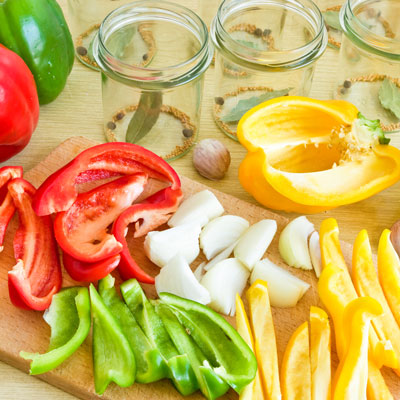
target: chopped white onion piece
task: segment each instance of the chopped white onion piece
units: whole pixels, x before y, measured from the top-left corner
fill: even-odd
[[[215,310],[224,314],[233,316],[236,312],[235,303],[235,297],[237,292],[241,295],[247,283],[249,272],[240,261],[234,258],[229,258],[218,263],[210,270],[205,274],[200,283],[208,290],[211,297],[211,303],[208,305]]]
[[[208,190],[204,190],[195,194],[182,202],[175,214],[168,220],[168,226],[173,227],[187,223],[195,222],[203,226],[207,224],[212,219],[222,215],[224,211],[223,207],[214,194]]]
[[[288,307],[294,307],[307,290],[309,289],[310,285],[290,273],[284,269],[276,265],[267,259],[263,259],[255,264],[250,280],[251,284],[255,282],[258,279],[265,280],[268,284],[268,291],[271,305],[275,307],[287,308]]]
[[[199,224],[185,224],[162,231],[153,231],[148,233],[144,242],[144,249],[146,254],[151,261],[160,267],[163,267],[168,261],[178,253],[182,254],[183,258],[190,264],[195,260],[199,253],[199,237],[201,229]]]
[[[249,226],[249,222],[245,219],[241,217],[233,215],[225,215],[214,219],[207,223],[200,234],[200,247],[208,260],[210,260],[222,251],[230,246],[239,239],[239,238]]]
[[[225,249],[217,255],[210,261],[205,265],[204,270],[208,271],[221,261],[222,261],[228,258],[232,253],[238,241],[237,241]]]
[[[201,285],[194,275],[187,261],[183,258],[181,254],[177,254],[162,268],[159,274],[155,278],[155,287],[158,295],[162,292],[171,293],[184,298],[199,302],[204,305],[210,303],[211,299],[207,289]]]
[[[199,282],[200,282],[204,274],[204,268],[206,264],[205,260],[204,262],[200,263],[196,269],[194,271],[194,275]]]
[[[308,243],[310,256],[313,268],[318,279],[320,275],[322,270],[322,263],[321,252],[320,248],[319,235],[317,231],[314,231],[309,238],[309,239]]]
[[[290,266],[307,270],[311,270],[312,268],[311,260],[308,245],[308,237],[314,230],[314,226],[304,215],[289,222],[282,232],[279,239],[279,251],[284,261]]]
[[[275,220],[268,219],[264,219],[251,226],[241,237],[238,243],[235,247],[234,252],[235,257],[241,261],[250,271],[253,269],[255,263],[260,260],[269,246],[277,230],[277,225]]]

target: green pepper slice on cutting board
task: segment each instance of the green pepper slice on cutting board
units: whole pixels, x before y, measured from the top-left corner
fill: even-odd
[[[257,369],[257,362],[255,356],[250,348],[234,328],[220,315],[202,304],[167,293],[160,293],[160,298],[162,302],[168,305],[204,354],[215,372],[231,386],[235,391],[239,393],[254,379]]]
[[[136,364],[134,354],[127,339],[117,321],[106,306],[92,283],[89,288],[92,308],[93,326],[93,356],[95,389],[97,394],[103,394],[110,383],[113,382],[122,387],[127,387],[133,384],[135,380],[136,370]]]
[[[62,290],[53,296],[50,307],[46,310],[43,316],[45,320],[51,327],[51,334],[48,352],[43,354],[20,351],[20,356],[25,359],[31,359],[30,374],[34,375],[44,373],[54,369],[74,353],[80,346],[86,338],[90,330],[91,321],[90,314],[90,302],[88,289],[85,287],[70,287]]]
[[[110,275],[108,275],[99,282],[99,293],[104,303],[118,322],[134,353],[136,362],[136,381],[140,383],[149,383],[154,382],[169,376],[168,367],[158,349],[150,343],[146,336],[129,309],[119,296],[115,287],[115,279]]]
[[[123,298],[152,345],[158,349],[168,366],[170,372],[169,377],[173,382],[176,388],[181,394],[186,395],[190,394],[199,389],[199,385],[187,355],[180,353],[171,340],[165,328],[161,319],[150,302],[146,297],[140,285],[137,280],[132,279],[121,284],[120,288]]]
[[[70,33],[62,11],[56,0],[0,0],[0,43],[16,53],[24,60],[35,78],[40,104],[46,104],[54,100],[64,88],[68,77],[72,69],[74,58],[74,47]]]
[[[207,399],[212,400],[216,399],[226,393],[230,386],[214,372],[200,349],[181,324],[175,315],[167,305],[159,302],[157,302],[155,306],[156,311],[161,318],[165,327],[178,350],[180,352],[187,355],[199,383],[200,389],[203,394]]]

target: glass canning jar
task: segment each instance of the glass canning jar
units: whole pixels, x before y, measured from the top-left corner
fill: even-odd
[[[104,19],[94,43],[94,55],[102,74],[102,93],[104,116],[104,128],[107,140],[137,143],[153,151],[165,159],[170,160],[180,157],[187,152],[194,143],[198,134],[204,74],[212,59],[213,53],[206,26],[194,12],[182,6],[164,1],[141,0],[130,3],[115,10]]]
[[[343,7],[340,14],[341,25],[344,32],[340,54],[337,84],[334,91],[334,97],[350,101],[356,105],[364,116],[370,119],[380,119],[382,128],[388,132],[400,131],[400,0],[348,0]]]
[[[214,115],[216,122],[223,132],[235,140],[238,120],[249,109],[270,98],[286,95],[307,95],[310,90],[316,60],[323,54],[327,44],[327,33],[321,13],[316,5],[310,0],[225,0],[221,5],[211,27],[211,36],[216,49]]]
[[[94,69],[99,70],[98,66],[93,57],[93,41],[96,35],[100,25],[103,20],[110,12],[119,7],[130,2],[132,0],[68,0],[68,21],[74,43],[76,57],[84,64]]]
[[[332,48],[337,50],[340,48],[342,35],[342,30],[340,24],[340,20],[339,15],[341,7],[343,4],[344,0],[315,0],[316,4],[320,9],[324,18],[328,33],[328,45]]]

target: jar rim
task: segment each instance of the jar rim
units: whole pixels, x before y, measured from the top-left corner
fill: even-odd
[[[362,47],[381,56],[397,60],[400,60],[400,40],[396,38],[391,38],[386,36],[382,36],[375,33],[359,18],[355,12],[356,8],[363,4],[366,0],[347,0],[345,4],[342,7],[340,13],[340,23],[344,33],[350,40],[355,42]]]
[[[103,72],[124,79],[139,81],[149,85],[164,82],[173,82],[178,83],[182,77],[191,75],[195,78],[207,69],[212,60],[213,54],[213,50],[210,41],[207,27],[198,15],[186,7],[169,1],[161,0],[156,1],[152,0],[136,0],[117,8],[107,15],[100,26],[93,47],[94,58]],[[107,33],[114,25],[119,15],[133,10],[132,18],[137,16],[141,13],[151,15],[151,13],[156,11],[166,15],[172,20],[179,22],[185,28],[189,31],[198,39],[200,46],[196,53],[186,60],[179,63],[161,68],[154,68],[130,64],[125,62],[113,54],[106,45]],[[144,20],[147,21],[151,20],[151,18]]]
[[[312,0],[287,0],[284,5],[280,0],[248,0],[244,2],[240,0],[224,0],[219,7],[217,14],[213,21],[211,29],[211,37],[215,46],[236,62],[238,61],[246,66],[259,69],[265,67],[292,68],[296,68],[305,66],[319,58],[326,49],[328,39],[326,28],[322,14],[320,10]],[[301,46],[292,49],[282,50],[263,50],[255,49],[239,42],[233,38],[229,31],[225,28],[224,23],[227,17],[234,15],[237,11],[249,9],[256,5],[265,5],[268,4],[279,5],[284,11],[292,9],[314,25],[315,33],[309,42]]]

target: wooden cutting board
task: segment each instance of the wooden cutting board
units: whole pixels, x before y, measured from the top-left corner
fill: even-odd
[[[18,219],[15,216],[8,229],[4,250],[0,255],[0,360],[1,360],[28,373],[30,363],[19,357],[19,351],[46,352],[50,333],[49,327],[42,318],[42,313],[17,309],[9,302],[7,283],[7,272],[15,263],[12,247],[12,242]],[[92,369],[91,336],[89,336],[79,350],[69,359],[53,371],[37,377],[82,399],[134,399],[138,400],[177,399],[183,398],[173,387],[169,381],[165,380],[147,385],[135,384],[129,388],[120,388],[112,383],[103,396],[97,396],[94,391]],[[273,314],[280,362],[289,337],[299,325],[309,318],[309,309],[311,305],[320,305],[316,288],[317,281],[313,272],[302,271],[291,268],[291,272],[309,283],[311,287],[295,308],[283,309],[273,309]],[[268,218],[276,219],[278,226],[278,232],[266,254],[273,262],[286,268],[279,255],[278,246],[279,233],[289,220],[263,208],[248,203],[224,193],[213,190],[225,209],[226,213],[242,216],[252,224],[261,219]],[[75,157],[82,150],[97,143],[82,137],[76,137],[68,140],[55,149],[48,157],[31,170],[24,177],[37,187],[52,173]],[[155,276],[159,269],[146,258],[143,252],[143,238],[131,241],[131,249],[137,261],[146,271]],[[400,398],[400,380],[392,371],[384,369],[384,376],[395,398]],[[187,196],[207,188],[204,185],[181,176],[184,194]],[[342,248],[347,260],[351,260],[351,246],[344,242]],[[77,285],[68,275],[64,274],[63,287]],[[155,297],[155,288],[149,285],[143,285],[148,297]],[[238,399],[237,394],[231,390],[222,398],[227,399]],[[200,393],[185,397],[191,399],[203,399]],[[199,257],[195,265],[205,260]]]

